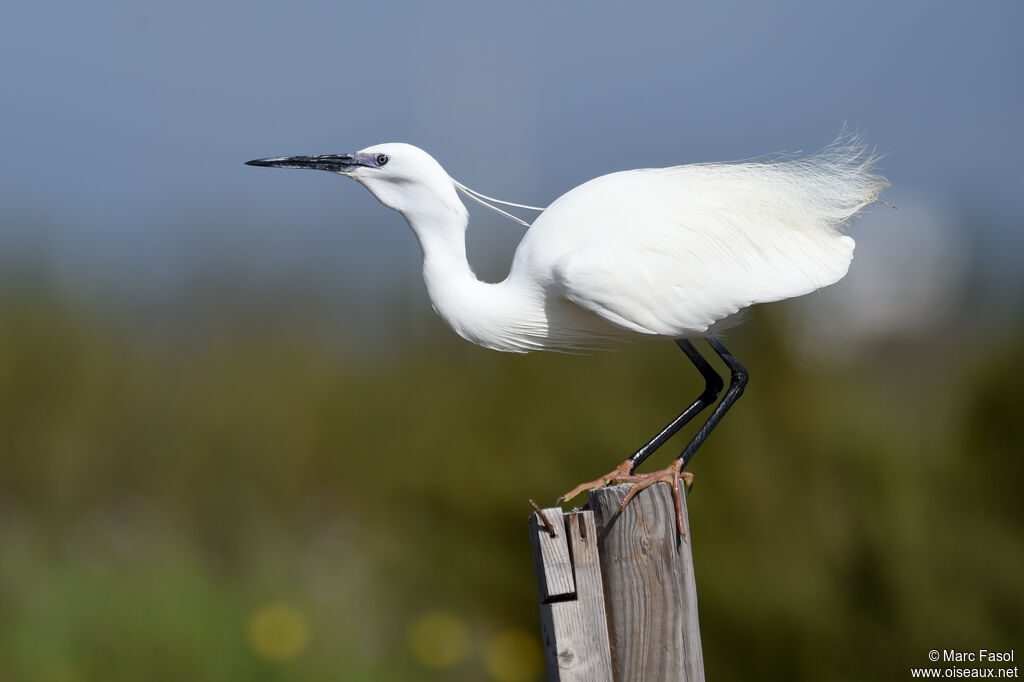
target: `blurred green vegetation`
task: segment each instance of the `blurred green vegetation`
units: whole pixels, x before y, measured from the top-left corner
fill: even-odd
[[[576,483],[608,471],[701,389],[699,378],[671,343],[641,343],[593,356],[505,355],[474,348],[432,322],[411,331],[395,321],[388,350],[371,354],[348,343],[324,307],[207,300],[201,316],[186,306],[150,311],[159,326],[136,325],[119,313],[28,285],[6,287],[0,301],[0,678],[6,682],[106,680],[537,680],[538,611],[526,527],[528,497],[549,502]],[[752,373],[749,391],[689,467],[697,478],[690,504],[706,667],[712,680],[904,680],[931,648],[1021,648],[1024,615],[1021,386],[1024,381],[1022,330],[882,344],[844,365],[815,361],[790,350],[782,305],[758,311],[726,340]]]

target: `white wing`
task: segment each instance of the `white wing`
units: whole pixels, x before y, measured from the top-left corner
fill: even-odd
[[[553,203],[531,227],[517,251],[512,271],[529,271],[560,290],[567,299],[622,328],[641,333],[675,337],[705,332],[710,325],[750,305],[802,295],[840,280],[849,268],[855,241],[839,232],[841,225],[864,206],[874,201],[887,182],[871,172],[873,161],[860,146],[837,144],[808,159],[763,163],[703,164],[622,172],[600,177],[572,190]]]

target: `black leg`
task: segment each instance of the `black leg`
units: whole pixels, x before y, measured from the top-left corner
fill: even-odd
[[[708,419],[678,458],[682,463],[684,469],[695,453],[732,405],[738,399],[745,389],[749,376],[747,371],[723,345],[716,339],[709,337],[705,340],[722,359],[729,368],[731,373],[730,384],[723,398],[712,412]]]
[[[725,395],[712,412],[708,419],[682,453],[670,466],[663,470],[644,474],[633,474],[634,468],[703,409],[713,403],[723,386],[722,379],[687,340],[677,340],[677,343],[705,378],[705,391],[683,412],[650,441],[611,472],[594,481],[583,483],[559,498],[559,503],[572,499],[583,492],[614,483],[630,483],[634,484],[621,503],[620,510],[640,491],[658,482],[669,482],[674,500],[678,530],[681,535],[685,535],[682,507],[683,485],[688,490],[693,479],[692,475],[682,470],[724,415],[742,393],[747,383],[748,373],[719,341],[710,337],[705,340],[728,366],[731,374],[730,384]]]
[[[632,463],[632,471],[700,412],[707,407],[714,403],[723,387],[723,380],[714,370],[707,361],[688,340],[676,340],[677,344],[683,351],[705,379],[705,388],[701,395],[696,398],[693,403],[676,417],[652,439],[627,459]]]
[[[726,394],[715,408],[709,418],[683,452],[670,466],[663,470],[646,474],[633,474],[635,468],[703,409],[713,404],[723,387],[723,381],[706,360],[688,340],[676,340],[677,343],[705,379],[705,390],[688,408],[681,413],[650,441],[612,471],[596,480],[580,484],[558,499],[559,504],[572,499],[583,492],[614,483],[635,483],[633,487],[622,502],[622,508],[638,492],[657,482],[667,482],[672,486],[679,532],[685,534],[682,516],[681,488],[684,482],[688,487],[693,477],[682,470],[711,431],[743,391],[747,382],[747,372],[719,342],[712,338],[706,338],[708,343],[730,368],[731,380]]]

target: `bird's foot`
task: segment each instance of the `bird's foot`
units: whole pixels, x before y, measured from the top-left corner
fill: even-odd
[[[568,501],[585,491],[616,483],[634,483],[633,487],[622,501],[616,514],[621,513],[632,498],[642,490],[658,482],[666,482],[671,486],[675,509],[678,529],[681,535],[686,535],[682,504],[683,488],[688,492],[693,482],[693,474],[682,471],[683,461],[677,459],[668,467],[662,470],[641,474],[632,474],[633,463],[628,459],[608,474],[596,480],[579,485],[558,499],[559,504]]]
[[[662,470],[643,474],[631,475],[623,479],[623,482],[630,482],[635,484],[625,497],[616,513],[621,513],[632,498],[642,490],[658,482],[667,482],[671,487],[677,524],[680,535],[686,534],[683,512],[683,489],[688,492],[692,486],[694,477],[692,473],[682,471],[683,461],[677,458],[669,467]]]
[[[586,491],[613,484],[614,483],[626,482],[626,478],[632,475],[633,463],[627,459],[611,472],[593,481],[580,484],[562,496],[557,500],[557,504],[561,504],[574,498]]]

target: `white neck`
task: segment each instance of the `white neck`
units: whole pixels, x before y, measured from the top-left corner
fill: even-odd
[[[537,348],[539,339],[546,335],[547,324],[543,310],[543,302],[509,281],[493,284],[480,281],[473,272],[466,255],[465,236],[469,216],[464,206],[456,197],[457,207],[436,205],[429,211],[403,212],[421,246],[423,254],[423,276],[432,305],[440,317],[463,338],[482,346],[498,350],[521,352]]]
[[[468,216],[463,210],[463,214],[439,215],[405,215],[420,244],[423,255],[423,276],[432,303],[436,311],[453,327],[459,314],[465,312],[459,304],[465,296],[476,295],[487,285],[478,280],[467,259],[465,244],[465,233],[468,223]]]

